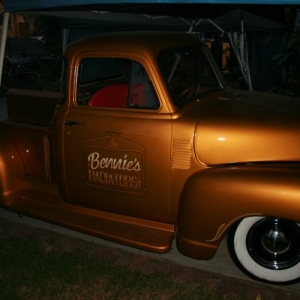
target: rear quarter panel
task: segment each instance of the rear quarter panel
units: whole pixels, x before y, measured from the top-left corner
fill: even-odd
[[[20,186],[22,178],[25,176],[25,171],[24,166],[18,151],[11,141],[5,136],[0,132],[0,206],[3,207],[7,205],[11,202],[19,197],[20,193]]]
[[[27,125],[9,122],[0,122],[0,133],[13,145],[19,156],[21,160],[26,174],[41,177],[49,177],[50,175],[51,154],[53,153],[52,149],[52,131],[49,127]]]

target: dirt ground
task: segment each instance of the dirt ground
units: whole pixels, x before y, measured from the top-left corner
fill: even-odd
[[[92,243],[76,238],[57,233],[44,229],[14,222],[0,217],[0,231],[10,234],[17,237],[31,237],[42,240],[50,240],[53,242],[65,252],[82,251],[86,253],[91,254],[97,259],[102,260],[108,260],[118,265],[125,266],[129,268],[140,272],[144,274],[150,274],[158,271],[167,275],[171,275],[181,281],[201,281],[213,287],[215,286],[225,292],[231,292],[242,293],[250,299],[257,300],[296,300],[300,299],[300,293],[290,290],[284,286],[278,286],[268,285],[257,282],[249,281],[219,274],[183,266],[175,263],[153,259],[145,255],[139,255],[121,250],[102,245]]]

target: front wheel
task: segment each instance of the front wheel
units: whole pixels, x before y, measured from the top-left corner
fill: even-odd
[[[249,217],[244,219],[237,225],[230,229],[228,236],[228,244],[229,252],[233,260],[240,269],[249,275],[259,280],[275,283],[287,283],[297,280],[300,276],[300,229],[297,223],[285,219],[266,217]]]

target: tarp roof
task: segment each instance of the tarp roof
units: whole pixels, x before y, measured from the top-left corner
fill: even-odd
[[[44,15],[60,17],[64,28],[70,28],[75,27],[80,28],[91,28],[95,27],[99,28],[103,31],[134,30],[145,30],[149,29],[158,30],[163,29],[187,31],[193,26],[193,31],[215,33],[241,31],[241,19],[243,19],[244,32],[255,32],[262,31],[275,32],[286,31],[286,26],[282,24],[259,16],[238,8],[225,13],[215,18],[207,19],[208,18],[199,19],[172,17],[174,16],[153,16],[146,14],[140,14],[99,11],[69,11],[67,15],[65,11],[40,11],[39,15]]]
[[[5,11],[10,12],[25,11],[32,10],[51,9],[61,7],[79,6],[92,5],[111,5],[140,4],[150,5],[151,4],[171,4],[175,5],[184,4],[236,4],[259,4],[282,5],[300,5],[300,0],[32,0],[28,1],[22,0],[5,0]]]
[[[241,20],[243,20],[244,31],[250,32],[265,31],[271,32],[278,31],[286,31],[286,26],[282,24],[249,12],[245,10],[236,9],[226,13],[222,14],[222,15],[212,19],[215,24],[216,24],[226,32],[235,32],[241,30]],[[207,32],[210,30],[203,25],[202,31]]]

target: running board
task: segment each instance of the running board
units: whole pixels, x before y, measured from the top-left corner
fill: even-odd
[[[173,225],[146,220],[94,210],[61,202],[53,204],[49,202],[43,202],[26,198],[21,198],[10,206],[5,208],[23,214],[57,224],[85,233],[105,239],[148,251],[159,253],[165,253],[170,251],[175,231],[175,226]]]

